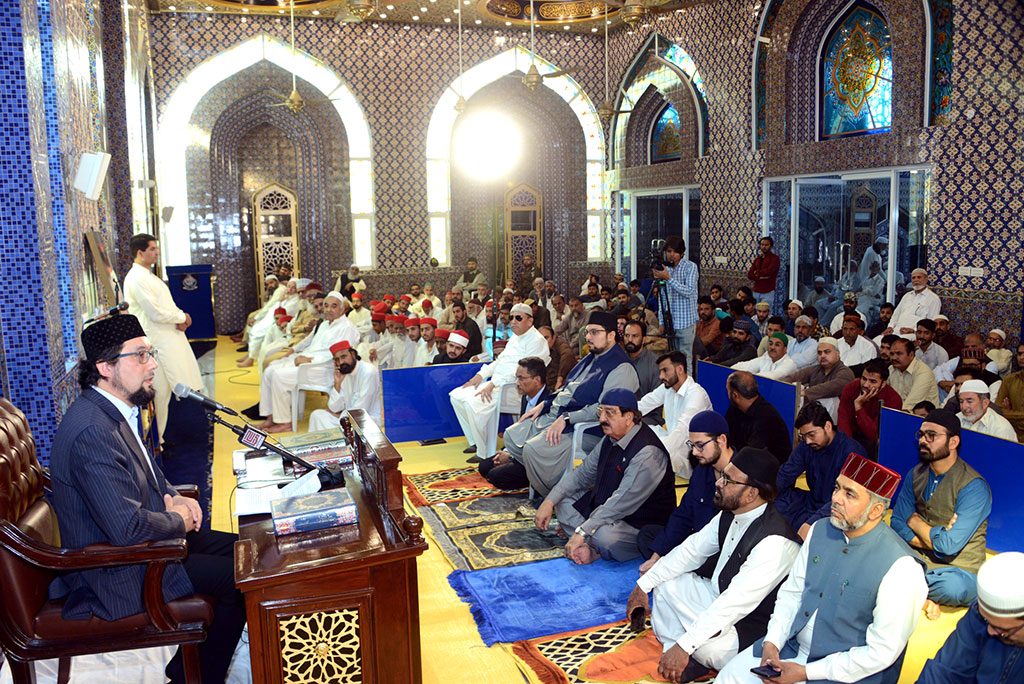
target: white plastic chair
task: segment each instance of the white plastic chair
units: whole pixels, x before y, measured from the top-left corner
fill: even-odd
[[[582,451],[582,443],[584,432],[593,427],[597,427],[600,423],[596,421],[585,421],[573,425],[573,434],[570,455],[563,475],[571,473],[575,466],[577,454]],[[529,490],[529,496],[531,500],[535,497],[535,492],[531,483]],[[586,455],[584,454],[580,456],[581,459]]]
[[[333,383],[329,381],[326,385],[317,383],[317,371],[333,367],[333,361],[314,364],[304,364],[298,367],[297,384],[292,394],[292,431],[296,432],[298,428],[298,423],[304,415],[305,397],[305,391],[312,391],[329,393],[333,387]]]

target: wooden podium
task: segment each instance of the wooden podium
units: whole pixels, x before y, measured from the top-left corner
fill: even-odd
[[[235,548],[235,582],[245,596],[253,680],[258,684],[286,684],[304,682],[327,684],[347,682],[408,684],[421,682],[421,671],[416,559],[426,548],[420,518],[405,515],[398,452],[363,410],[353,410],[341,418],[342,427],[353,450],[354,468],[346,473],[346,486],[358,506],[359,524],[276,538],[269,515],[247,516],[240,520],[238,541]]]

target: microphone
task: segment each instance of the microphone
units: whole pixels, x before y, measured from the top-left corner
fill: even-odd
[[[96,321],[128,310],[129,304],[125,301],[123,301],[106,311],[86,321],[85,324],[91,323]]]
[[[214,411],[221,411],[233,416],[239,415],[236,411],[209,398],[193,390],[187,384],[178,382],[173,390],[174,395],[181,399],[188,399],[200,403],[204,408]]]

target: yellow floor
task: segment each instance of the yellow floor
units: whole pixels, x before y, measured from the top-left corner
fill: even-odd
[[[467,604],[460,601],[445,579],[453,568],[436,546],[432,545],[418,561],[423,680],[427,684],[450,684],[486,682],[490,684],[520,684],[527,680],[514,659],[502,646],[486,647],[481,640]],[[243,370],[236,368],[235,361],[240,355],[233,350],[238,346],[222,336],[216,349],[216,400],[234,408],[246,408],[258,401],[258,375],[254,369]],[[226,428],[217,425],[215,435],[215,450],[213,470],[214,496],[211,524],[215,530],[234,530],[228,495],[234,485],[230,456],[237,445],[236,437]],[[915,681],[925,661],[932,656],[953,628],[962,611],[945,611],[943,617],[934,623],[922,618],[910,644],[899,684],[909,684]],[[465,439],[454,439],[443,445],[422,447],[415,443],[401,443],[396,445],[403,457],[402,471],[407,474],[465,466]],[[311,409],[323,405],[324,399],[310,395],[307,399],[307,417]],[[300,432],[306,429],[306,420],[299,424]]]

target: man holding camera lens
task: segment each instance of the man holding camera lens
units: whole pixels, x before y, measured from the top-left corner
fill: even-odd
[[[663,294],[660,299],[659,319],[664,327],[665,334],[673,348],[685,353],[687,360],[687,373],[692,375],[692,349],[697,322],[698,272],[696,264],[683,258],[685,251],[685,242],[681,236],[673,235],[665,239],[663,250],[664,262],[652,264],[652,273],[655,278],[663,281]]]

